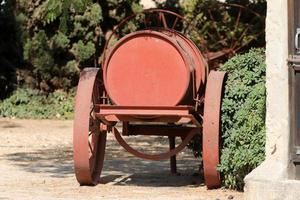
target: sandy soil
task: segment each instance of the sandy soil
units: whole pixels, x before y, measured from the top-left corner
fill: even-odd
[[[126,199],[177,200],[232,199],[243,199],[243,193],[221,189],[215,190],[207,190],[203,183],[203,178],[196,173],[200,162],[194,158],[188,149],[178,155],[178,167],[179,175],[171,175],[169,172],[169,161],[163,161],[157,162],[138,159],[125,152],[116,142],[110,133],[107,144],[106,158],[103,172],[101,176],[101,184],[94,187],[87,187],[79,186],[73,174],[72,147],[72,121],[34,120],[22,120],[0,119],[0,200],[13,199],[114,199],[128,200]],[[167,141],[161,143],[161,138],[150,137],[146,139],[143,137],[138,136],[128,138],[130,144],[138,145],[147,151],[162,150],[166,150],[168,146]]]

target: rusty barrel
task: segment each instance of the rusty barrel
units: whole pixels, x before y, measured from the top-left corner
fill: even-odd
[[[179,33],[174,31],[162,30],[144,30],[131,33],[120,39],[109,51],[105,57],[103,68],[103,77],[106,90],[113,103],[117,105],[128,106],[173,106],[187,104],[192,104],[194,99],[199,92],[200,87],[206,82],[207,64],[201,53],[192,41]]]

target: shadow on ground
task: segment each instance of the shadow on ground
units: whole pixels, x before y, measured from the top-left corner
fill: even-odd
[[[170,187],[191,186],[197,186],[204,185],[203,181],[202,176],[196,173],[195,174],[187,173],[179,173],[175,175],[171,175],[170,173],[166,172],[150,172],[148,173],[135,173],[131,175],[127,176],[109,175],[101,177],[101,179],[100,183],[103,184],[112,183],[115,185],[131,185],[149,187]]]
[[[197,174],[200,162],[191,156],[183,156],[184,158],[177,161],[178,173],[177,175],[171,175],[169,169],[169,160],[159,161],[151,161],[139,159],[132,156],[127,153],[119,146],[114,143],[107,146],[106,153],[106,159],[104,163],[104,168],[102,173],[101,182],[103,184],[130,185],[151,186],[180,186],[195,185],[195,186],[203,184],[203,177]],[[4,155],[4,159],[10,160],[11,165],[16,165],[27,172],[36,173],[58,178],[73,177],[74,175],[72,147],[68,145],[66,146],[58,146],[50,148],[44,148],[29,152],[21,152]],[[146,142],[144,146],[154,146],[156,151],[162,151],[166,150],[165,146],[156,146],[155,142],[150,145]]]
[[[0,127],[3,128],[8,128],[6,129],[13,128],[19,128],[23,126],[18,123],[13,122],[9,121],[0,121]]]
[[[59,147],[53,148],[47,149],[47,148],[29,152],[21,152],[3,155],[7,160],[12,161],[11,165],[17,165],[22,169],[28,172],[37,173],[44,173],[48,174],[53,177],[65,177],[73,173],[73,164],[72,157],[73,153],[71,147]]]

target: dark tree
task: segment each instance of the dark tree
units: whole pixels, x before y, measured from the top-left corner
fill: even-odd
[[[15,1],[13,0],[5,1],[7,0],[0,0],[0,59],[0,99],[2,99],[9,95],[9,94],[13,89],[16,83],[16,69],[20,64],[22,56],[22,46],[20,45],[20,41],[18,35],[18,30],[16,21],[14,13],[15,7]]]

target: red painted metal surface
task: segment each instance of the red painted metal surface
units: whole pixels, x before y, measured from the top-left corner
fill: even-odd
[[[100,110],[98,114],[107,115],[111,114],[120,115],[130,115],[134,116],[138,115],[147,116],[154,116],[154,117],[166,115],[169,116],[173,115],[188,116],[194,108],[191,106],[177,106],[173,107],[169,106],[128,106],[108,105],[99,105]]]
[[[96,115],[99,118],[109,122],[127,121],[144,122],[150,121],[153,122],[162,122],[173,123],[177,122],[182,123],[188,123],[192,121],[194,122],[196,126],[200,127],[202,125],[195,119],[195,115],[192,114],[194,109],[192,106],[152,106],[154,107],[148,106],[128,106],[106,105],[95,105],[101,109]]]
[[[97,117],[102,120],[104,118],[106,121],[111,122],[121,122],[125,121],[140,122],[148,122],[146,121],[157,122],[174,123],[178,122],[179,123],[183,122],[187,123],[194,119],[192,115],[188,117],[174,116],[161,116],[157,118],[156,117],[154,118],[149,119],[145,118],[139,118],[129,115],[106,115],[104,116],[97,114]]]
[[[205,80],[205,75],[206,63],[200,53],[192,43],[186,38],[178,33],[165,30],[160,32],[146,30],[132,33],[121,39],[112,49],[108,55],[107,59],[104,63],[104,82],[108,93],[113,102],[118,105],[129,106],[174,106],[183,103],[191,103],[195,95],[196,91]],[[162,93],[165,96],[162,98]]]
[[[190,55],[193,60],[195,68],[194,67],[195,73],[195,89],[196,91],[194,92],[198,92],[201,86],[204,86],[205,82],[206,84],[206,79],[209,71],[208,66],[208,65],[202,54],[194,43],[188,38],[183,35],[176,32],[175,32],[174,36],[175,35],[177,42],[179,42],[181,47],[186,47],[183,49],[189,49],[187,52],[191,54],[192,55]]]
[[[100,131],[100,122],[93,114],[95,110],[94,104],[99,103],[99,95],[101,91],[101,87],[97,78],[99,73],[99,69],[93,68],[85,68],[81,73],[76,95],[75,110],[74,124],[73,131],[73,150],[74,162],[75,174],[77,179],[80,184],[87,185],[94,185],[98,183],[100,176],[103,164],[105,147],[106,139],[106,131]]]
[[[113,130],[115,137],[119,144],[127,151],[137,157],[145,159],[159,161],[159,160],[168,159],[173,156],[177,154],[178,152],[182,151],[189,142],[196,134],[200,134],[200,129],[198,128],[194,128],[190,130],[186,133],[186,137],[184,139],[181,144],[167,152],[158,154],[146,154],[136,150],[131,147],[122,137],[117,128],[114,127]]]
[[[221,183],[220,174],[217,170],[217,166],[219,163],[219,156],[220,134],[220,121],[221,103],[223,84],[224,78],[226,73],[224,72],[211,71],[209,75],[206,88],[204,108],[203,129],[203,154],[202,152],[203,159],[204,173],[205,183],[208,188],[215,188],[220,187]]]

